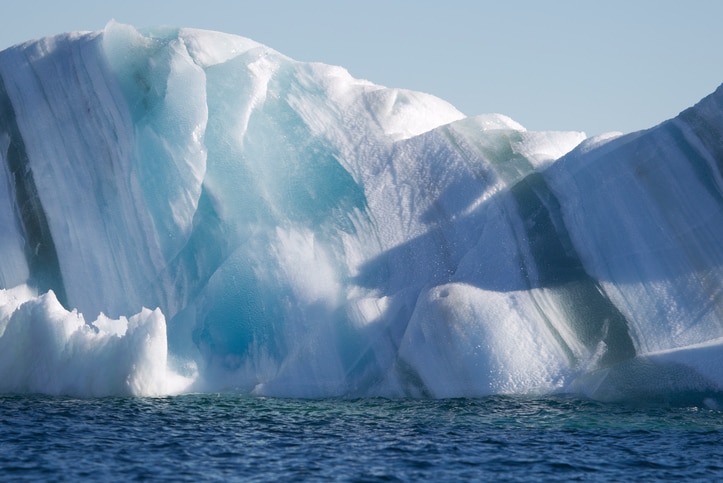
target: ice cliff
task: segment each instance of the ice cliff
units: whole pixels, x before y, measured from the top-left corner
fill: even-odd
[[[723,88],[674,118],[644,132],[587,139],[580,132],[530,132],[503,115],[468,117],[435,96],[355,80],[343,68],[295,61],[249,39],[193,29],[142,30],[111,22],[102,32],[60,35],[12,47],[0,53],[0,328],[0,392],[34,392],[88,396],[116,394],[154,395],[188,391],[232,390],[256,394],[299,397],[360,396],[455,397],[568,392],[609,400],[687,393],[706,394],[723,391],[723,112]]]

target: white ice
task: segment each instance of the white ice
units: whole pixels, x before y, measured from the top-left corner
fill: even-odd
[[[190,390],[235,390],[262,395],[309,397],[369,395],[443,397],[576,392],[602,399],[618,399],[637,394],[629,382],[640,374],[685,374],[660,390],[721,391],[717,368],[723,316],[723,183],[721,179],[723,94],[720,90],[679,117],[644,132],[587,139],[581,132],[531,132],[501,113],[469,117],[435,96],[356,80],[342,67],[298,62],[247,38],[193,29],[142,30],[112,22],[102,32],[63,35],[17,46],[0,53],[0,75],[14,112],[0,123],[0,289],[0,391],[87,395],[127,394],[151,395]],[[20,134],[57,257],[66,308],[51,293],[33,293],[33,255],[9,164],[14,122]],[[682,384],[693,375],[699,385]]]

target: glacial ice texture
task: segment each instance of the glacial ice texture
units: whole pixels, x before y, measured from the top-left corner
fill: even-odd
[[[723,88],[673,119],[644,132],[587,139],[580,132],[530,132],[502,114],[467,117],[442,100],[423,93],[387,88],[353,78],[343,68],[295,61],[251,40],[220,33],[187,29],[140,30],[112,22],[101,32],[62,35],[16,46],[0,53],[0,356],[0,391],[82,395],[163,394],[185,391],[232,390],[255,394],[299,397],[364,396],[452,397],[572,392],[604,400],[723,391]]]

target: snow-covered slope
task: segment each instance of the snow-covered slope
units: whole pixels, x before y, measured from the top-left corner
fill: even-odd
[[[257,394],[312,397],[362,395],[445,397],[571,391],[603,399],[723,389],[718,367],[723,342],[723,200],[723,94],[720,90],[678,117],[646,132],[587,139],[579,132],[530,132],[504,115],[467,117],[437,97],[354,79],[341,67],[296,62],[254,41],[220,33],[187,29],[143,31],[111,22],[103,32],[63,35],[17,46],[0,53],[0,337],[0,391],[88,395],[232,389]]]

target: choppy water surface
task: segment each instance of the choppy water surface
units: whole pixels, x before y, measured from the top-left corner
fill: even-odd
[[[0,396],[0,479],[5,480],[245,480],[298,480],[393,481],[488,479],[515,481],[563,479],[608,480],[723,479],[723,412],[699,407],[609,405],[568,398],[525,398],[493,397],[484,399],[428,401],[371,399],[308,401],[242,397],[235,395],[191,395],[167,398],[114,398],[86,400],[20,396]]]

